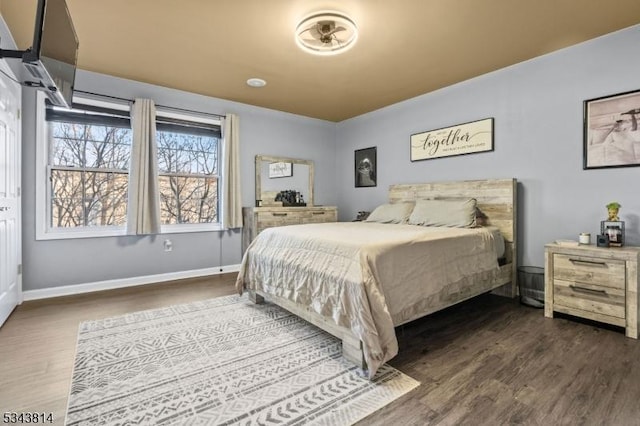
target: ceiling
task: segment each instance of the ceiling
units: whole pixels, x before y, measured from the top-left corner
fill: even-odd
[[[634,0],[351,0],[67,0],[80,44],[77,66],[82,69],[244,103],[332,121],[340,121],[614,31],[640,23],[640,1]],[[358,26],[360,34],[356,46],[344,53],[330,57],[307,54],[296,45],[293,35],[295,27],[303,17],[319,10],[338,10],[350,16]],[[0,0],[0,10],[20,49],[31,47],[36,0]],[[264,88],[251,88],[245,82],[250,77],[258,77],[268,81]]]

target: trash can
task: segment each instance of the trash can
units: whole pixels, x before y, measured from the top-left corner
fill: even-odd
[[[522,266],[518,268],[518,281],[520,297],[520,302],[526,305],[538,308],[544,307],[544,268],[532,266]]]

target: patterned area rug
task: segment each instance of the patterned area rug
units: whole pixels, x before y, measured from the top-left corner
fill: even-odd
[[[117,317],[85,322],[80,325],[76,357],[65,424],[131,425],[144,424],[165,425],[172,424],[225,425],[230,424],[347,425],[358,421],[419,385],[416,381],[386,364],[371,382],[363,372],[342,358],[340,341],[273,304],[256,305],[239,296],[228,296],[204,301],[139,312]]]

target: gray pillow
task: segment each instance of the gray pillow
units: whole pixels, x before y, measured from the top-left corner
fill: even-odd
[[[408,224],[427,226],[438,226],[468,228],[476,226],[476,199],[470,198],[468,199],[446,199],[424,200],[418,200],[408,220]]]
[[[380,205],[367,217],[366,222],[393,223],[406,223],[412,211],[414,204],[407,202],[403,202],[399,203],[391,203]]]

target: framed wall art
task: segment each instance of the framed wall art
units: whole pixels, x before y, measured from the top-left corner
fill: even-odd
[[[376,147],[371,147],[369,148],[361,149],[355,151],[355,187],[375,187],[377,183],[376,171],[377,170]]]
[[[494,150],[493,136],[494,118],[488,118],[480,120],[414,134],[410,138],[411,161],[417,161],[452,156],[490,151]]]
[[[640,117],[640,90],[616,94],[584,101],[584,134],[583,169],[592,169],[614,167],[640,166],[640,131],[639,127]]]
[[[269,164],[269,178],[276,178],[289,177],[293,176],[292,163],[288,162],[274,162]]]
[[[607,220],[601,222],[601,231],[600,235],[606,235],[608,239],[609,246],[616,247],[621,247],[624,245],[625,233],[625,221],[611,221]]]

